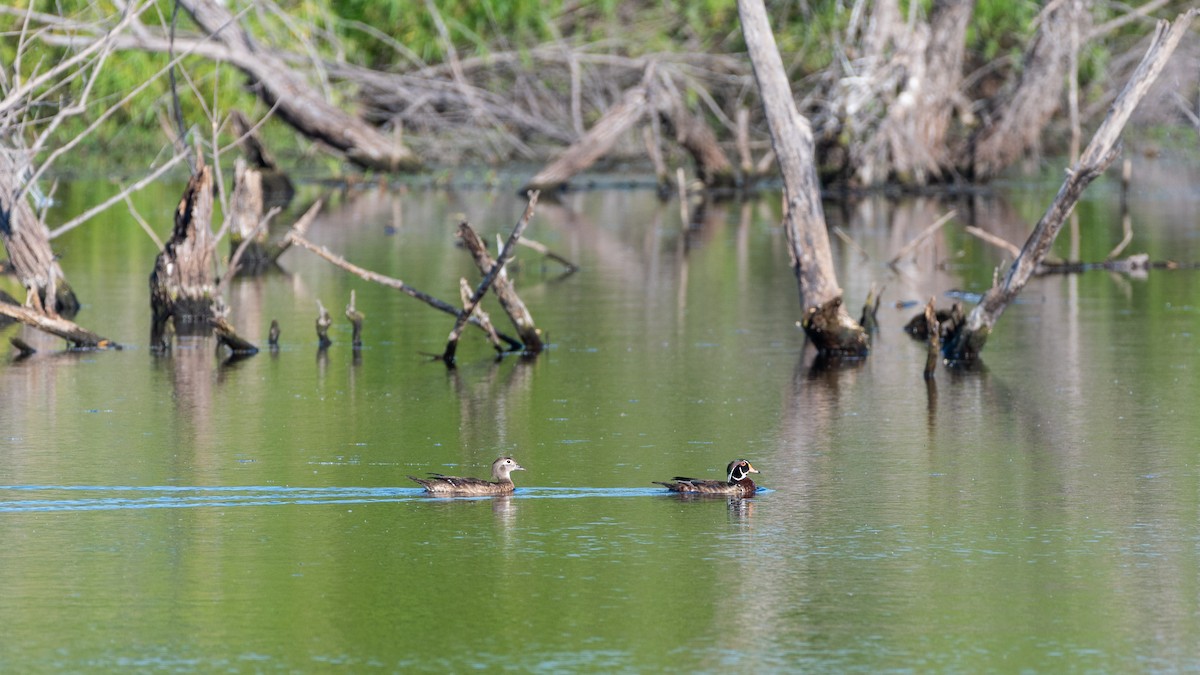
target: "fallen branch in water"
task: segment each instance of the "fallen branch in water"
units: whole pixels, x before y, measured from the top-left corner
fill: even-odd
[[[287,236],[288,242],[311,252],[342,269],[368,281],[392,288],[421,301],[438,310],[458,317],[462,313],[461,309],[408,285],[403,281],[362,268],[329,251],[325,247],[316,245],[305,238],[294,228]],[[502,333],[498,333],[499,337],[514,350],[522,349],[521,342]],[[473,317],[468,319],[468,323],[484,331],[481,321]]]
[[[1150,45],[1140,64],[1111,107],[1107,116],[1093,136],[1079,161],[1067,171],[1067,176],[1054,199],[1041,218],[1002,280],[994,284],[968,316],[966,321],[944,345],[944,354],[950,360],[968,362],[977,359],[996,321],[1039,268],[1066,220],[1084,191],[1092,181],[1107,169],[1119,154],[1121,133],[1134,110],[1156,80],[1200,9],[1193,8],[1179,15],[1175,22],[1160,21]]]
[[[493,261],[488,253],[484,244],[465,221],[460,223],[458,233],[484,276],[469,299],[450,334],[442,359],[448,365],[453,365],[458,339],[465,324],[488,289],[494,285],[496,296],[514,324],[527,352],[536,353],[543,349],[540,336],[527,309],[513,288],[504,271],[504,267],[511,259],[517,242],[532,218],[540,192],[531,189],[527,206],[517,224],[499,252],[497,259]]]
[[[566,274],[572,274],[579,270],[579,266],[562,256],[556,253],[540,242],[526,238],[523,238],[518,241],[519,244],[535,251],[547,258],[555,261],[564,266],[567,270]]]
[[[234,327],[222,316],[214,316],[211,320],[211,324],[218,343],[229,348],[234,355],[246,356],[255,354],[259,351],[258,347],[238,335]]]
[[[899,263],[901,259],[913,252],[919,245],[939,230],[952,218],[956,215],[956,210],[951,210],[939,218],[905,245],[900,250],[888,263],[888,267],[894,267]]]
[[[121,349],[120,345],[108,339],[91,332],[66,319],[47,315],[32,308],[0,302],[0,315],[4,315],[45,332],[64,339],[71,343],[73,349]]]
[[[991,245],[1002,249],[1009,253],[1014,259],[1020,255],[1021,248],[1004,239],[973,226],[967,226],[963,229],[968,233]]]

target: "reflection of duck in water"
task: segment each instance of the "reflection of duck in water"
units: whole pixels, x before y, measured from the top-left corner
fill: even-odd
[[[657,484],[664,485],[669,491],[691,494],[729,495],[746,497],[754,495],[757,489],[755,483],[749,478],[749,474],[760,473],[749,462],[743,459],[732,461],[727,467],[728,475],[728,481],[710,480],[704,480],[678,476],[674,478],[672,482],[652,481]]]
[[[511,457],[500,457],[493,462],[491,470],[494,481],[489,481],[477,478],[450,476],[438,473],[431,473],[429,478],[418,478],[410,475],[409,478],[423,486],[427,492],[437,495],[502,495],[511,494],[515,487],[510,475],[512,471],[525,470]]]

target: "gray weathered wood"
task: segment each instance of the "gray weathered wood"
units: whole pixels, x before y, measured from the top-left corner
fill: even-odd
[[[762,0],[737,0],[744,35],[771,133],[772,143],[784,181],[785,203],[784,225],[791,263],[797,279],[806,333],[821,352],[865,354],[869,343],[867,334],[848,314],[841,302],[842,291],[837,282],[816,171],[813,136],[810,122],[798,112]]]
[[[1160,21],[1149,47],[1140,64],[1111,107],[1105,119],[1095,133],[1077,164],[1070,170],[1060,189],[1003,278],[986,293],[980,303],[969,314],[962,328],[946,343],[944,354],[952,360],[967,361],[977,358],[997,320],[1037,270],[1086,187],[1107,169],[1120,152],[1119,141],[1123,129],[1136,107],[1152,86],[1190,25],[1193,18],[1200,10],[1194,8],[1178,16],[1174,23]]]
[[[322,98],[305,79],[270,50],[258,45],[238,23],[235,17],[217,0],[180,0],[180,4],[200,27],[227,48],[230,61],[253,80],[253,88],[268,106],[276,106],[276,114],[306,136],[335,148],[356,164],[368,168],[389,171],[413,170],[420,167],[420,161],[406,146],[357,117],[348,114]]]

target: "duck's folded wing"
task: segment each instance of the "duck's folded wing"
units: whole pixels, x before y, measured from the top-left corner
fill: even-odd
[[[493,483],[482,479],[470,477],[446,476],[447,475],[436,474],[438,480],[446,483],[456,488],[491,486]]]

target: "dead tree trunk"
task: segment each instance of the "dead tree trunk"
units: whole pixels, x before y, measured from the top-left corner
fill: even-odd
[[[917,187],[942,179],[954,171],[957,159],[948,151],[956,111],[965,108],[961,88],[967,29],[975,0],[937,0],[931,9],[929,22],[904,19],[897,0],[877,0],[868,20],[853,23],[847,41],[860,45],[861,55],[846,66],[829,91],[817,99],[833,102],[817,113],[824,177],[860,188],[891,182]]]
[[[865,330],[851,318],[842,303],[842,292],[837,283],[816,173],[812,131],[809,122],[797,110],[762,0],[737,0],[743,31],[771,133],[773,147],[784,179],[786,201],[784,219],[791,263],[798,282],[805,332],[822,354],[844,354],[865,355],[869,346],[869,338]]]
[[[275,206],[285,209],[295,195],[294,187],[287,175],[278,166],[258,135],[255,126],[238,110],[231,110],[229,117],[232,131],[236,138],[239,146],[249,162],[262,175],[263,208]]]
[[[267,246],[267,229],[264,222],[264,195],[262,173],[257,169],[248,167],[242,158],[235,161],[234,187],[230,205],[230,251],[231,261],[236,257],[237,251],[242,249],[238,262],[238,274],[252,275],[260,273],[269,267],[273,257]]]
[[[971,311],[963,325],[948,338],[944,348],[944,355],[953,361],[969,362],[977,359],[996,321],[1038,268],[1086,187],[1107,168],[1119,153],[1120,134],[1132,113],[1155,81],[1199,10],[1192,9],[1178,17],[1173,26],[1168,21],[1160,21],[1150,46],[1134,74],[1116,99],[1076,166],[1068,171],[1068,175],[1055,198],[1042,217],[1003,279],[987,292],[980,303]]]
[[[28,291],[37,295],[39,304],[53,315],[73,316],[78,312],[79,304],[50,246],[49,230],[36,214],[24,193],[25,177],[31,174],[31,168],[18,150],[0,146],[0,234],[13,270],[20,282]]]
[[[387,171],[415,170],[420,167],[420,160],[397,139],[386,136],[368,123],[337,108],[315,93],[310,85],[273,52],[255,43],[230,12],[215,0],[180,0],[180,4],[200,27],[228,49],[230,62],[251,78],[254,89],[268,106],[275,106],[279,116],[300,132],[343,153],[352,162],[365,168]]]
[[[1072,42],[1070,38],[1073,26],[1083,35],[1087,34],[1091,22],[1090,0],[1064,0],[1050,4],[1042,17],[1038,32],[1024,59],[1021,76],[1011,94],[1000,97],[1003,106],[989,115],[990,119],[968,143],[968,149],[960,154],[970,163],[960,171],[978,182],[990,180],[1036,146],[1043,129],[1058,109],[1071,61]]]
[[[201,323],[206,330],[213,313],[216,285],[214,270],[215,245],[211,228],[213,204],[211,169],[202,165],[189,181],[176,212],[172,235],[156,259],[155,267],[150,276],[150,299],[152,312],[151,345],[157,348],[169,348],[165,330],[167,321],[173,318],[177,331],[181,324]]]

